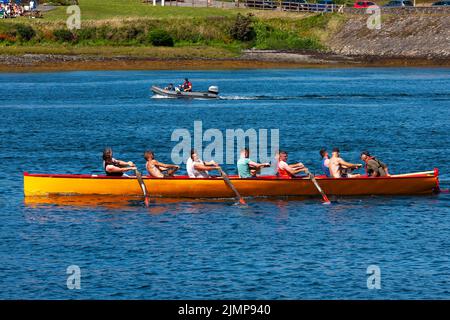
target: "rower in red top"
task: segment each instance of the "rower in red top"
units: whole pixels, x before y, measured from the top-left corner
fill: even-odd
[[[279,154],[279,160],[277,168],[277,174],[280,178],[289,179],[295,176],[297,173],[302,172],[307,172],[308,170],[303,164],[299,162],[300,163],[290,164],[292,165],[287,164],[288,153],[285,151],[280,151]]]
[[[192,83],[187,79],[189,78],[185,78],[185,80],[183,84],[182,83],[182,88],[184,92],[191,92],[192,90]]]

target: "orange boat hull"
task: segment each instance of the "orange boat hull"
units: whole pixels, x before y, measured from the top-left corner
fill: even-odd
[[[139,196],[143,194],[136,177],[115,177],[83,175],[60,175],[32,174],[24,173],[24,196],[72,195],[106,195]],[[326,195],[346,196],[375,195],[399,195],[430,194],[439,190],[438,174],[436,169],[434,174],[422,174],[394,177],[369,178],[365,177],[333,179],[320,177],[316,178]],[[150,196],[170,198],[225,198],[234,197],[234,192],[224,183],[223,178],[193,179],[183,176],[169,178],[155,178],[143,177]],[[315,196],[319,194],[313,183],[307,178],[282,179],[273,176],[253,179],[240,179],[236,177],[229,178],[242,196],[249,197],[311,196]]]

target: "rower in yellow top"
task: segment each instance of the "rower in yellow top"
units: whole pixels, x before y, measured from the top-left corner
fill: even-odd
[[[111,148],[108,147],[104,149],[103,154],[103,167],[106,174],[106,175],[111,176],[123,176],[125,172],[133,170],[136,170],[136,167],[134,163],[130,161],[126,162],[127,161],[118,160],[113,158],[113,152]]]
[[[150,176],[157,178],[162,178],[170,176],[173,176],[176,171],[180,168],[178,165],[161,163],[155,159],[154,152],[150,150],[146,150],[144,154],[144,157],[147,162],[146,163],[146,168]]]

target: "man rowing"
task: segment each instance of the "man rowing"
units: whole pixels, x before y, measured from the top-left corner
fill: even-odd
[[[375,157],[371,155],[368,151],[363,151],[361,154],[361,160],[365,162],[365,168],[366,172],[369,177],[377,177],[388,176],[389,174],[387,165],[382,162]]]
[[[296,174],[300,172],[308,172],[308,168],[305,167],[302,163],[288,164],[287,165],[288,153],[285,151],[280,151],[279,154],[279,159],[277,169],[277,173],[278,177],[286,179],[294,178]]]
[[[155,159],[154,152],[150,150],[146,150],[144,154],[144,157],[147,162],[146,163],[146,168],[150,176],[154,177],[155,178],[162,178],[166,177],[173,176],[176,171],[180,168],[178,165],[161,163]]]
[[[320,155],[322,160],[321,165],[323,172],[326,177],[330,177],[330,171],[329,166],[330,162],[329,155],[326,149],[324,148],[323,147],[320,151]]]
[[[242,149],[240,154],[240,158],[237,163],[238,174],[240,178],[249,178],[256,177],[258,173],[259,173],[261,168],[265,167],[269,167],[271,165],[268,163],[258,163],[254,161],[249,158],[249,149],[247,148],[243,148],[245,149]]]
[[[208,172],[212,170],[216,170],[220,168],[215,161],[203,162],[199,157],[196,151],[197,150],[192,149],[191,151],[191,155],[188,159],[186,165],[187,172],[189,177],[192,178],[209,178],[210,176]]]
[[[362,167],[362,165],[360,164],[355,164],[347,162],[340,157],[340,152],[339,148],[333,148],[332,152],[332,156],[330,159],[329,166],[330,174],[332,178],[338,178],[347,177],[349,178],[359,176],[359,174],[352,174],[348,172],[348,171],[352,169],[356,169]]]
[[[107,176],[123,176],[125,172],[133,170],[136,170],[136,167],[133,162],[129,161],[128,162],[120,160],[114,159],[113,156],[113,152],[111,148],[108,147],[104,149],[103,154],[103,167],[105,172]]]

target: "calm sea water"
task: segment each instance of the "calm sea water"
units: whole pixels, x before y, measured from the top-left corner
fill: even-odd
[[[435,196],[338,198],[332,206],[323,206],[318,199],[300,200],[249,200],[249,207],[236,206],[232,201],[158,202],[146,209],[139,200],[94,199],[86,203],[76,201],[40,203],[24,202],[22,172],[71,173],[98,173],[101,169],[101,151],[106,144],[112,146],[118,159],[131,159],[143,167],[142,151],[152,147],[161,161],[170,161],[172,131],[177,128],[193,129],[194,120],[202,120],[204,129],[279,128],[281,147],[290,151],[290,159],[302,161],[315,171],[319,170],[318,149],[339,146],[346,161],[357,162],[361,150],[368,149],[385,161],[393,173],[441,169],[441,185],[448,189],[450,182],[450,69],[323,69],[220,71],[81,72],[0,74],[0,160],[3,170],[0,180],[0,299],[76,299],[80,298],[211,299],[304,299],[308,298],[351,299],[439,299],[450,298],[450,197],[448,193]],[[185,101],[151,98],[149,85],[181,81],[186,75],[199,90],[213,83],[220,87],[223,99],[215,101]],[[368,290],[366,270],[369,265],[378,265],[381,271],[381,290]],[[81,290],[68,290],[66,268],[75,264],[81,268]]]

